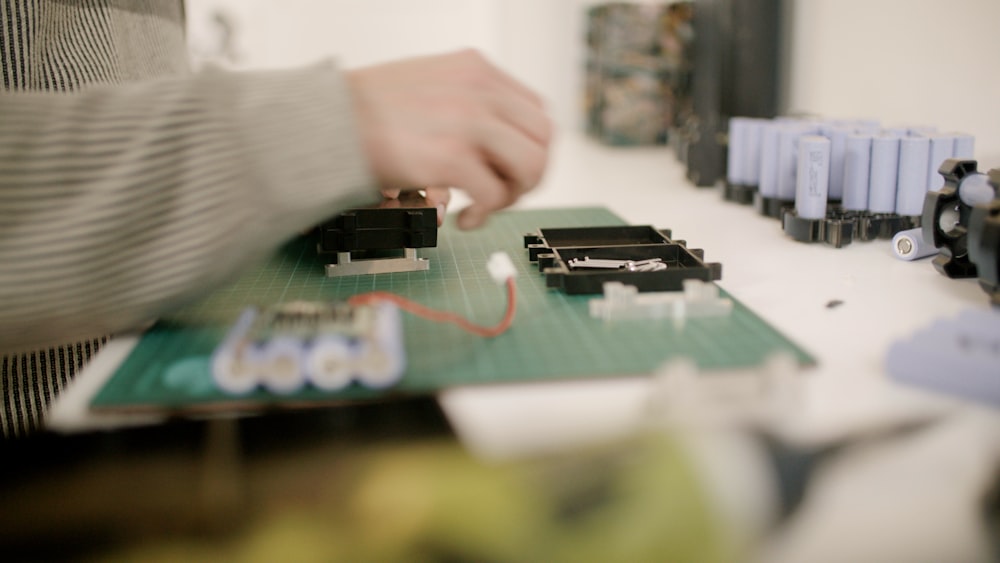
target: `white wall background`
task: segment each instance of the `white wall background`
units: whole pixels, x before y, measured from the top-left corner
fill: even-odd
[[[836,117],[876,117],[889,124],[925,124],[975,134],[981,168],[1000,167],[1000,61],[1000,0],[792,0],[784,99],[785,108]],[[242,57],[236,67],[263,68],[306,63],[334,55],[348,68],[398,57],[469,47],[480,49],[508,71],[530,84],[546,98],[559,125],[574,129],[580,122],[579,89],[582,61],[583,7],[594,2],[586,0],[285,0],[279,3],[265,0],[188,0],[194,38],[206,29],[207,12],[220,7],[231,12],[239,24],[238,49]]]
[[[303,64],[333,55],[346,68],[402,57],[472,47],[482,51],[506,70],[529,84],[547,99],[558,122],[572,127],[579,121],[577,104],[582,56],[582,0],[285,0],[280,3],[264,0],[188,0],[189,23],[194,42],[211,42],[202,38],[211,31],[209,13],[219,8],[233,15],[239,26],[238,49],[242,56],[236,68],[267,68]]]
[[[982,168],[1000,167],[1000,27],[1000,0],[798,0],[794,2],[786,98],[788,109],[810,111],[837,117],[876,117],[889,124],[924,124],[971,133],[978,137],[976,154]]]

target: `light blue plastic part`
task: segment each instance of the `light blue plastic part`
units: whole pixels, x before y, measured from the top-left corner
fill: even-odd
[[[897,381],[932,389],[940,392],[990,404],[1000,409],[1000,310],[968,310],[955,318],[940,320],[914,334],[911,338],[893,344],[890,348],[887,359],[887,369],[890,376]]]

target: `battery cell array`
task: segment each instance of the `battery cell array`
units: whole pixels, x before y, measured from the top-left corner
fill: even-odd
[[[367,388],[386,388],[398,382],[402,376],[406,365],[401,316],[397,307],[389,302],[370,305],[353,305],[343,302],[289,302],[261,310],[251,307],[245,310],[213,353],[211,361],[213,381],[219,391],[229,395],[245,395],[261,389],[274,394],[285,395],[297,392],[308,385],[324,391],[338,391],[354,383]]]
[[[759,213],[781,219],[783,231],[798,242],[823,242],[839,248],[856,240],[892,239],[892,252],[903,261],[932,256],[935,268],[950,278],[979,278],[980,285],[990,296],[993,304],[1000,306],[1000,168],[981,173],[974,158],[975,139],[971,135],[939,132],[933,127],[884,128],[876,121],[831,121],[781,117],[774,119],[735,117],[729,122],[727,175],[723,194],[728,200],[755,205]]]
[[[931,127],[884,128],[875,120],[824,120],[783,117],[772,119],[733,117],[729,121],[725,196],[728,200],[754,205],[761,214],[781,219],[784,231],[794,239],[806,242],[824,242],[839,247],[856,240],[890,239],[899,232],[919,226],[926,193],[942,188],[943,180],[937,170],[946,159],[973,159],[975,137],[958,133],[942,133]]]

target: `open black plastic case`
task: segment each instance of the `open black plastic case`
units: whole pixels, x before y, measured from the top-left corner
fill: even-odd
[[[672,239],[670,230],[659,230],[649,226],[611,226],[578,228],[544,228],[524,236],[524,244],[528,251],[530,261],[538,263],[539,270],[545,275],[547,287],[561,290],[568,294],[598,294],[603,292],[603,283],[618,282],[636,287],[640,292],[682,290],[684,279],[697,279],[708,282],[721,279],[721,263],[704,263],[704,250],[687,248],[685,241]],[[584,258],[638,261],[659,258],[668,267],[659,271],[631,271],[624,269],[576,269],[570,266],[571,261]]]

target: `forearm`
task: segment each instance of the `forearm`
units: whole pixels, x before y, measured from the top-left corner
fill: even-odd
[[[291,234],[344,208],[375,197],[366,162],[358,144],[351,100],[339,74],[328,65],[293,71],[238,74],[215,73],[89,90],[79,94],[0,94],[0,352],[28,349],[102,333],[121,331],[149,320],[220,285],[247,264],[269,252]]]

